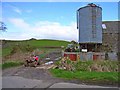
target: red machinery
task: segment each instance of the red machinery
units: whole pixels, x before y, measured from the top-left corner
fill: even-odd
[[[39,56],[32,55],[31,57],[25,58],[25,62],[24,64],[25,68],[27,66],[32,66],[36,67],[39,63]]]

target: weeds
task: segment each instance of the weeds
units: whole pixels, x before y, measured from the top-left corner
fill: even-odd
[[[71,70],[78,71],[90,71],[105,72],[118,72],[118,61],[111,61],[107,60],[93,61],[92,60],[86,61],[79,61],[81,60],[76,61],[72,61],[67,57],[68,58],[63,58],[63,59],[57,62],[56,63],[57,66],[61,69]]]

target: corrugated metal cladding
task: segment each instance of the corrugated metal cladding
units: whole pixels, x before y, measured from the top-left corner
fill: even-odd
[[[77,25],[79,26],[77,26],[79,30],[79,43],[102,43],[102,8],[98,6],[97,6],[94,4],[90,4],[92,5],[88,5],[77,10]],[[91,6],[94,5],[95,5],[96,6]]]

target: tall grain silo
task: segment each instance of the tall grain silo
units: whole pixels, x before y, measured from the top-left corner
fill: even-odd
[[[91,3],[86,6],[82,7],[77,10],[77,27],[79,30],[79,42],[81,49],[87,49],[89,51],[95,51],[97,47],[99,47],[102,43],[102,8],[92,3]]]

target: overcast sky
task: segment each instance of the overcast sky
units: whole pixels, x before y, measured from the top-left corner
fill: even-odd
[[[90,2],[15,2],[2,2],[2,19],[6,25],[8,29],[7,32],[0,32],[0,39],[17,40],[21,40],[33,38],[42,39],[54,39],[71,41],[72,40],[78,41],[78,31],[76,25],[76,10],[79,8],[84,6],[88,4]],[[118,20],[118,3],[116,2],[92,2],[102,7],[102,20],[105,21],[114,21]]]

